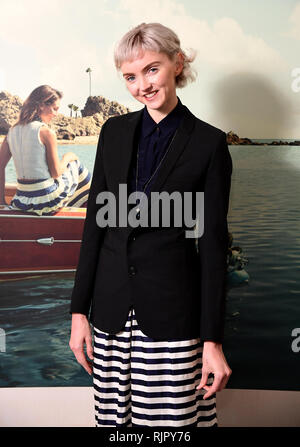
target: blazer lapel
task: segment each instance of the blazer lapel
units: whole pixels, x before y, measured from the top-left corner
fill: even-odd
[[[132,158],[134,150],[134,138],[137,127],[141,118],[143,114],[143,108],[128,117],[126,124],[126,128],[123,129],[124,134],[120,134],[120,146],[122,147],[120,169],[121,169],[120,176],[117,183],[123,184],[127,183],[128,179],[129,171]]]
[[[191,113],[187,107],[185,107],[185,114],[178,128],[176,135],[168,152],[160,167],[160,168],[152,184],[150,192],[153,191],[160,191],[168,176],[174,167],[177,160],[183,151],[187,143],[195,123],[195,116]],[[134,149],[134,135],[143,113],[143,109],[133,113],[129,118],[126,124],[126,129],[122,129],[125,134],[121,143],[122,148],[121,157],[119,183],[127,183],[128,179],[129,171]],[[151,205],[151,201],[149,198],[148,203],[148,209]]]
[[[194,126],[195,118],[193,114],[185,107],[185,114],[178,128],[177,132],[168,152],[159,169],[157,175],[152,183],[151,190],[156,191],[160,191],[165,181],[175,165],[177,160],[183,151],[187,143]]]

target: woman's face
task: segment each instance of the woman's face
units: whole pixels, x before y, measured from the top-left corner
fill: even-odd
[[[142,52],[141,57],[131,61],[125,61],[121,66],[121,70],[126,83],[127,88],[135,99],[147,106],[150,116],[161,119],[170,112],[175,106],[177,102],[176,91],[175,78],[182,71],[183,65],[180,55],[173,61],[164,53],[160,53],[147,50]]]
[[[49,123],[53,118],[53,117],[57,116],[60,105],[60,99],[57,99],[55,102],[49,105],[41,105],[40,108],[40,114],[39,112],[40,117],[44,122]]]

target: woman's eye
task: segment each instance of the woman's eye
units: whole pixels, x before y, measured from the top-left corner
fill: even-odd
[[[126,78],[127,81],[132,82],[134,80],[134,76],[130,76]]]
[[[156,67],[152,67],[148,70],[151,71],[153,73],[157,71],[157,68]]]

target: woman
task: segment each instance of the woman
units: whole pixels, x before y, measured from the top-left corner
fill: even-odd
[[[63,155],[62,160],[59,159],[55,132],[50,129],[48,125],[57,114],[62,96],[61,92],[47,85],[42,85],[33,90],[22,106],[18,120],[10,129],[2,144],[0,152],[0,195],[1,203],[5,204],[5,168],[12,155],[17,175],[17,190],[10,204],[10,208],[40,215],[52,215],[65,206],[86,207],[90,184],[91,175],[74,153],[68,152]]]
[[[227,247],[228,243],[227,215],[232,164],[224,132],[197,118],[184,106],[176,95],[176,87],[182,87],[193,77],[189,62],[193,61],[182,51],[178,37],[173,31],[158,23],[143,23],[130,31],[122,38],[115,50],[115,64],[122,72],[127,87],[133,97],[145,106],[142,110],[108,119],[102,128],[99,140],[80,253],[71,300],[72,325],[69,345],[77,360],[90,375],[93,371],[96,426],[186,426],[208,427],[217,426],[216,407],[216,392],[225,388],[231,372],[222,350],[224,315]],[[186,225],[174,225],[174,218],[179,217],[170,212],[171,224],[166,226],[160,223],[151,227],[118,224],[104,225],[106,210],[100,194],[108,191],[116,198],[116,217],[122,218],[125,199],[136,205],[128,214],[136,213],[136,220],[149,209],[153,213],[157,200],[145,206],[143,200],[156,192],[175,193],[204,191],[204,234],[196,240],[185,235]],[[91,307],[90,319],[94,329],[94,349],[88,316]],[[129,198],[119,187],[129,186]],[[142,192],[138,200],[132,202],[131,197]],[[89,358],[85,358],[84,344]]]

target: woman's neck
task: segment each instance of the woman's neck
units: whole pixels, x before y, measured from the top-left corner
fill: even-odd
[[[147,110],[152,119],[157,123],[158,123],[163,119],[175,108],[178,103],[178,99],[176,95],[175,94],[175,98],[172,98],[172,100],[166,103],[159,109],[152,109],[147,107]]]

